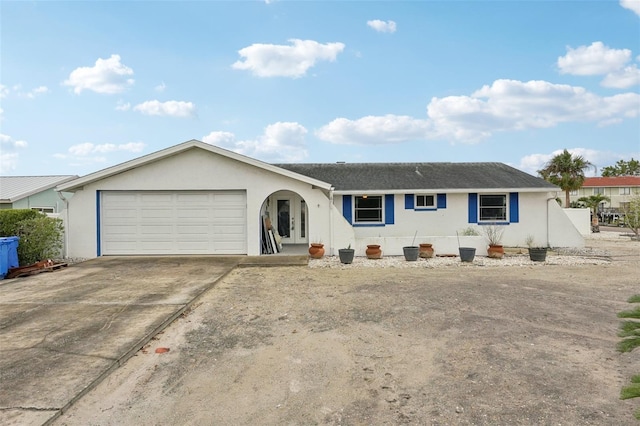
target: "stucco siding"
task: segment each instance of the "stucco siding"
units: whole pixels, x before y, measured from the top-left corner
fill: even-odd
[[[247,255],[260,255],[260,210],[263,202],[271,194],[279,190],[289,190],[297,193],[304,198],[309,207],[309,235],[322,235],[329,240],[329,199],[319,190],[306,183],[199,149],[192,149],[92,183],[77,191],[70,201],[69,212],[69,256],[90,258],[98,255],[98,224],[97,211],[99,191],[113,191],[124,190],[131,191],[158,190],[169,191],[192,190],[245,190],[247,195]]]

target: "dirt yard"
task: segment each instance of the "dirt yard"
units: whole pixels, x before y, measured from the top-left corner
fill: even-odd
[[[178,320],[57,420],[56,425],[398,425],[638,425],[632,415],[640,401],[620,401],[620,390],[634,374],[640,374],[640,351],[620,355],[616,350],[619,311],[632,307],[625,300],[640,292],[640,242],[591,240],[587,243],[611,254],[611,262],[603,265],[556,265],[504,267],[474,266],[435,268],[238,268],[200,299],[189,313]],[[156,354],[156,348],[169,348],[168,352]]]

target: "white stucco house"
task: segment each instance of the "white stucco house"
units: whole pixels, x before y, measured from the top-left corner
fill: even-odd
[[[556,202],[556,186],[501,163],[402,163],[268,164],[200,141],[192,140],[61,184],[56,190],[71,193],[65,213],[67,256],[88,258],[107,255],[264,254],[264,223],[267,216],[285,245],[307,245],[312,242],[324,242],[326,254],[337,254],[337,250],[351,245],[362,256],[368,244],[380,244],[385,255],[402,255],[402,246],[432,241],[437,252],[457,253],[457,233],[466,227],[493,224],[505,227],[503,245],[522,246],[530,234],[540,246],[583,246],[583,238]],[[478,255],[486,254],[486,243],[479,237],[463,238],[462,244],[476,246]]]

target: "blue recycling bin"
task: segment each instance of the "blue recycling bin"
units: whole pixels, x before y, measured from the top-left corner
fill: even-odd
[[[0,237],[0,279],[4,279],[8,272],[10,268],[18,267],[19,265],[17,250],[19,239],[19,237]]]

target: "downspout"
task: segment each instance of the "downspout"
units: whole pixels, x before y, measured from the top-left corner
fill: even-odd
[[[330,253],[332,256],[335,254],[334,245],[334,233],[333,212],[334,192],[335,188],[332,186],[329,191],[329,197],[330,203],[329,207],[330,225],[330,242],[329,240]]]
[[[555,203],[556,197],[552,197],[547,199],[547,206],[546,225],[547,243],[547,247],[550,247],[550,214],[549,201],[554,201]]]
[[[61,191],[56,191],[61,200],[64,202],[65,206],[64,210],[65,214],[64,223],[64,246],[63,253],[64,259],[68,259],[68,245],[69,237],[68,226],[69,222],[68,201],[63,195]]]

